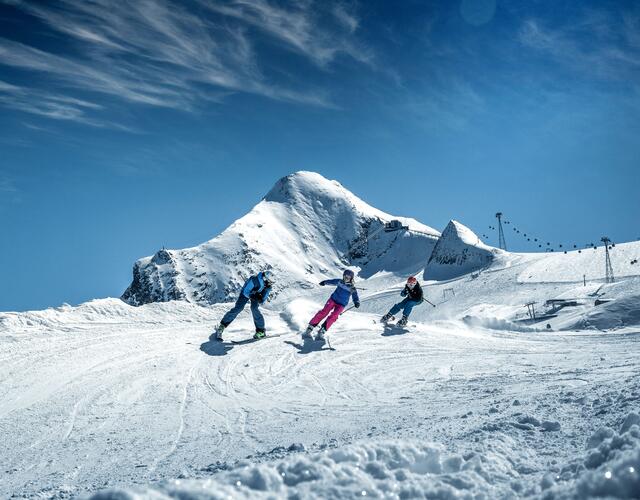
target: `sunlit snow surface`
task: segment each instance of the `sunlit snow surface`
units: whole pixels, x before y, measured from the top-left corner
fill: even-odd
[[[100,498],[302,498],[306,497],[433,498],[503,498],[526,496],[581,498],[591,495],[638,497],[640,461],[640,346],[637,277],[611,284],[563,282],[548,275],[570,267],[555,260],[572,256],[506,256],[487,270],[444,283],[428,283],[425,289],[436,309],[425,303],[417,308],[409,329],[385,328],[375,320],[399,297],[400,277],[382,274],[363,282],[363,308],[346,312],[330,333],[331,346],[303,347],[298,333],[331,290],[318,287],[291,301],[272,304],[267,312],[268,333],[284,335],[247,345],[209,342],[208,337],[227,304],[207,308],[180,302],[131,307],[113,298],[38,312],[0,314],[0,427],[2,434],[0,496],[77,496],[99,492]],[[525,301],[564,297],[581,298],[581,306],[565,309],[552,321],[553,329],[513,322]],[[228,341],[248,339],[253,329],[247,313],[227,330]],[[547,274],[530,283],[528,277],[546,265]],[[594,307],[595,295],[613,301]],[[594,273],[600,260],[594,251],[593,259]]]
[[[386,328],[376,321],[399,297],[402,277],[383,273],[361,281],[363,307],[345,312],[330,332],[330,346],[304,346],[298,333],[332,290],[320,287],[300,291],[299,296],[267,305],[267,333],[280,336],[249,344],[213,343],[207,338],[229,304],[202,307],[180,301],[133,307],[114,298],[28,313],[0,313],[0,497],[70,497],[96,494],[98,498],[583,498],[591,496],[638,498],[640,490],[640,282],[630,262],[640,251],[639,243],[629,243],[613,250],[614,267],[627,277],[610,285],[594,280],[582,285],[582,273],[593,279],[604,266],[603,249],[564,255],[499,255],[489,268],[444,282],[427,282],[425,296],[437,306],[418,305],[408,329]],[[575,299],[577,305],[560,310],[555,318],[534,325],[521,322],[527,301],[543,302],[555,298]],[[227,341],[249,339],[253,328],[246,311],[226,332]]]

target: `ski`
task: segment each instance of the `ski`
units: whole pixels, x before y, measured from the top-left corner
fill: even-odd
[[[241,340],[231,340],[230,342],[235,345],[241,345],[248,344],[264,340],[268,340],[270,338],[275,338],[290,334],[292,333],[290,332],[286,332],[277,334],[269,335],[268,335],[262,338],[257,339],[253,337]]]

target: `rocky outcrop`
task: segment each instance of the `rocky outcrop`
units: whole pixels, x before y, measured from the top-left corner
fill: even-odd
[[[455,220],[451,220],[443,232],[432,253],[425,270],[424,278],[430,280],[445,280],[454,278],[486,267],[491,264],[495,257],[501,250],[485,245],[473,231]]]

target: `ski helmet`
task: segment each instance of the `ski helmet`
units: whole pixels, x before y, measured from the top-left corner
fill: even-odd
[[[267,270],[266,270],[262,272],[262,275],[264,282],[269,284],[273,283],[273,274],[271,271]]]
[[[411,289],[415,287],[417,283],[417,279],[413,276],[410,276],[407,281],[407,286]]]
[[[348,269],[344,271],[343,276],[343,281],[352,283],[354,280],[354,272]]]

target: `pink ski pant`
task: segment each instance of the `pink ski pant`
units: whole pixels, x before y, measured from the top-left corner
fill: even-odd
[[[310,321],[310,325],[317,326],[328,314],[328,318],[325,320],[324,327],[328,330],[331,326],[338,318],[342,312],[344,310],[345,306],[339,304],[330,298],[329,298],[324,307],[319,311],[316,314]]]

